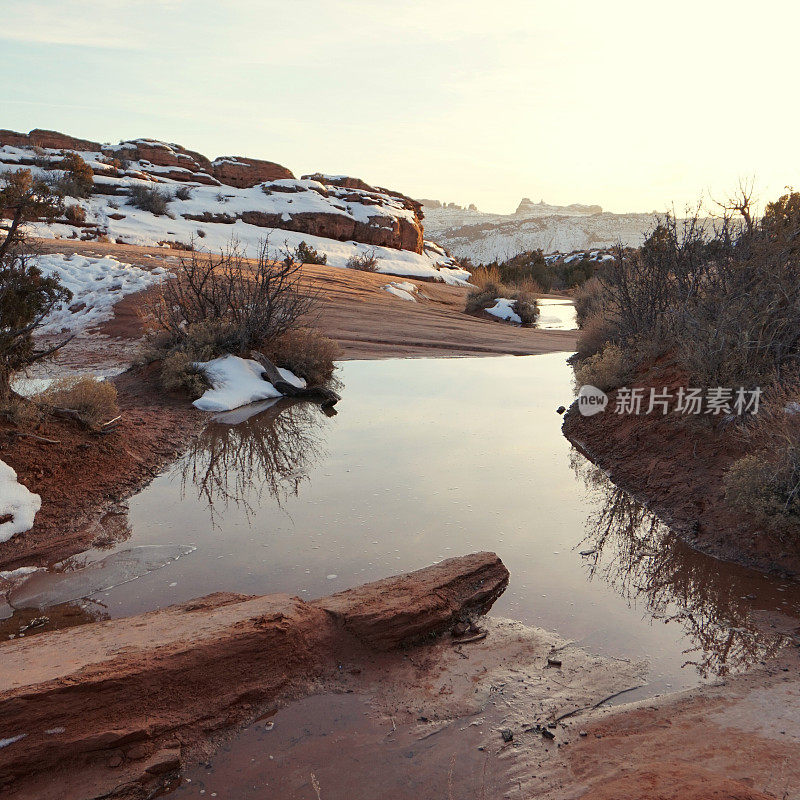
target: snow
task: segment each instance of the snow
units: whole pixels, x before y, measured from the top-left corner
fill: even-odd
[[[262,378],[264,367],[256,361],[231,355],[227,355],[207,362],[198,362],[194,365],[203,370],[212,387],[192,404],[200,410],[218,412],[229,411],[254,402],[283,396],[271,383]],[[280,375],[289,383],[299,388],[305,388],[306,382],[288,370],[279,367]]]
[[[77,255],[48,254],[38,257],[37,264],[44,274],[56,276],[73,294],[72,300],[55,308],[46,319],[40,330],[44,333],[56,333],[64,330],[77,331],[113,318],[113,307],[125,295],[143,290],[161,281],[168,273],[160,267],[150,271],[117,260],[111,257],[96,258]]]
[[[502,298],[498,298],[496,302],[495,306],[486,309],[487,313],[501,319],[520,324],[522,321],[519,315],[513,310],[512,306],[515,301],[512,299]]]
[[[43,568],[37,567],[20,567],[16,569],[8,571],[0,571],[0,580],[9,581],[13,581],[34,573]]]
[[[395,296],[401,299],[409,301],[416,302],[414,295],[417,291],[417,287],[415,284],[408,282],[393,282],[383,286],[382,289]]]
[[[577,320],[575,306],[571,301],[551,298],[537,298],[537,302],[540,312],[537,322],[537,328],[547,330],[577,330]]]
[[[463,286],[469,275],[437,245],[425,241],[423,253],[335,240],[283,229],[258,226],[242,222],[203,222],[183,217],[205,215],[234,217],[248,211],[264,212],[287,224],[296,214],[309,213],[335,214],[367,225],[393,227],[401,220],[413,221],[414,213],[398,198],[387,194],[324,184],[314,180],[284,179],[245,188],[211,186],[190,181],[177,181],[163,176],[164,171],[183,170],[178,167],[158,167],[134,161],[123,175],[95,175],[95,183],[104,187],[104,192],[76,202],[87,214],[87,225],[121,243],[152,247],[165,242],[189,243],[193,238],[205,249],[215,252],[225,248],[235,236],[246,255],[255,256],[261,240],[268,237],[273,248],[294,248],[303,241],[328,256],[328,266],[345,267],[352,257],[374,252],[378,272],[405,277],[427,278]],[[181,186],[189,187],[192,195],[186,200],[173,199],[168,205],[168,215],[158,217],[129,204],[128,192],[132,186],[144,186],[171,192]],[[40,222],[29,225],[31,234],[45,238],[75,238],[86,231],[63,222]],[[0,173],[17,169],[21,159],[31,160],[31,149],[2,146],[0,150]],[[80,152],[81,157],[92,166],[107,172],[102,153]],[[26,166],[38,179],[52,176],[51,171],[35,166]],[[151,146],[173,149],[168,143],[146,142]],[[45,151],[53,159],[60,154],[56,151]],[[124,142],[112,149],[125,150]],[[189,157],[176,151],[175,156]],[[153,173],[151,180],[145,173]]]
[[[17,483],[17,473],[8,465],[0,459],[0,518],[9,515],[13,518],[9,521],[0,523],[0,543],[7,541],[13,536],[28,531],[33,525],[35,516],[41,507],[41,499],[39,495],[32,493],[24,485]]]

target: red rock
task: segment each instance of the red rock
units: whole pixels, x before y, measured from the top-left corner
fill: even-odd
[[[248,188],[263,182],[284,179],[291,179],[295,177],[289,169],[273,162],[236,156],[226,156],[215,159],[211,166],[213,176],[223,183],[239,188]]]

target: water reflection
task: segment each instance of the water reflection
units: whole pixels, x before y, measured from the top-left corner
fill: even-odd
[[[787,641],[787,637],[767,628],[768,623],[758,611],[770,612],[788,604],[788,596],[758,573],[698,553],[678,538],[643,505],[614,484],[602,471],[576,453],[572,466],[588,486],[603,498],[599,509],[587,520],[587,534],[579,548],[584,558],[589,580],[600,578],[626,599],[632,607],[640,606],[655,620],[680,625],[690,644],[683,652],[687,657],[683,667],[692,665],[703,678],[722,676],[745,669],[776,654]]]
[[[244,414],[240,411],[217,415],[192,444],[180,462],[182,493],[196,492],[198,499],[206,503],[210,512],[212,524],[217,524],[220,515],[231,502],[241,507],[249,517],[261,504],[265,492],[281,506],[289,496],[297,496],[303,482],[308,479],[308,472],[323,452],[320,426],[328,415],[316,405],[301,401],[279,400],[248,406]]]

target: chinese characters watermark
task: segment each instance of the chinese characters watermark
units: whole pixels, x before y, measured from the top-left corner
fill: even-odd
[[[672,411],[682,414],[704,414],[719,416],[757,414],[762,391],[760,387],[751,389],[744,387],[733,388],[715,387],[705,389],[680,387],[674,390],[664,387],[660,389],[640,387],[636,388],[622,387],[617,392],[612,410],[618,414],[649,415],[665,415]],[[590,416],[605,410],[610,400],[602,390],[590,385],[580,386],[577,400],[580,413],[585,416]]]

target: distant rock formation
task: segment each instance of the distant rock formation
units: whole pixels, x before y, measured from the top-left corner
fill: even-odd
[[[286,230],[342,241],[424,253],[422,204],[396,191],[370,185],[356,177],[314,174],[297,181],[290,170],[274,162],[238,156],[224,156],[213,160],[179,145],[146,138],[125,140],[114,146],[77,138],[54,131],[36,129],[27,134],[0,129],[0,172],[19,167],[34,167],[41,170],[57,170],[61,151],[78,151],[95,174],[95,194],[128,197],[131,186],[142,181],[165,184],[178,183],[197,186],[191,192],[192,201],[170,209],[176,213],[186,220],[232,225],[239,220],[253,226]],[[91,216],[79,233],[84,237],[94,235],[111,235],[126,214],[91,198],[85,211]],[[230,187],[241,192],[209,193],[201,187]],[[256,193],[243,191],[260,185],[264,191]],[[179,235],[167,229],[164,238]]]
[[[555,214],[562,212],[567,215],[572,216],[584,214],[588,215],[602,213],[602,207],[598,205],[571,204],[567,206],[552,206],[548,204],[542,199],[538,204],[533,202],[530,198],[523,198],[514,213],[518,216],[541,216],[545,214]]]

